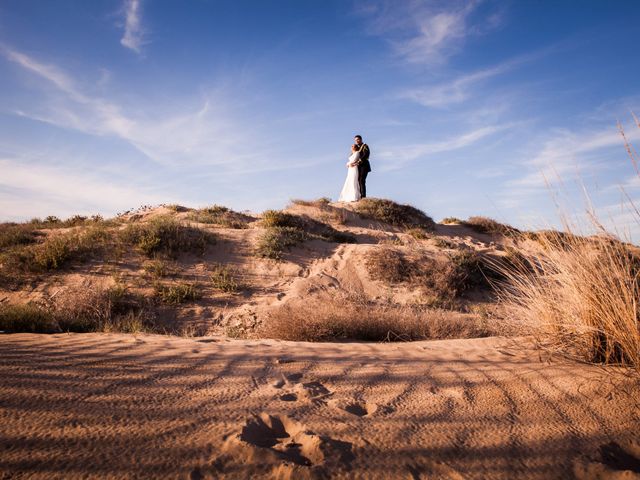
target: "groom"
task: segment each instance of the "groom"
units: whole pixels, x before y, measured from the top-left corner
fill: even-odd
[[[366,178],[368,174],[371,170],[371,167],[369,162],[370,150],[367,144],[363,143],[362,136],[357,134],[354,138],[355,142],[359,149],[360,155],[359,161],[357,162],[358,170],[358,181],[361,195],[361,199],[366,197]]]

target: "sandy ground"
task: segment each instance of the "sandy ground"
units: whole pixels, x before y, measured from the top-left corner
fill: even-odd
[[[640,446],[634,438],[640,425],[639,387],[633,380],[603,369],[538,354],[527,339],[495,338],[390,344],[320,344],[112,334],[0,335],[0,478],[395,478],[640,478]]]

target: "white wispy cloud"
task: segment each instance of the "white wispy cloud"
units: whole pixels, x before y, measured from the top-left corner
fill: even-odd
[[[257,170],[274,167],[273,163],[268,164],[264,148],[260,153],[245,138],[246,132],[232,110],[226,107],[224,98],[230,96],[230,92],[213,90],[199,98],[182,101],[178,110],[168,111],[158,111],[162,106],[138,105],[129,101],[125,108],[113,100],[93,95],[57,66],[43,63],[22,52],[5,46],[1,50],[8,59],[55,87],[54,91],[44,91],[45,101],[37,106],[16,110],[14,114],[93,135],[114,136],[125,141],[152,160],[165,165],[189,164],[194,165],[227,165],[229,169],[244,170],[249,167]]]
[[[380,171],[389,171],[398,169],[403,167],[410,163],[434,154],[452,151],[470,146],[487,137],[503,130],[510,128],[510,124],[494,125],[478,128],[447,139],[442,141],[401,145],[383,149],[376,155],[376,160],[381,163]]]
[[[470,25],[469,18],[481,2],[475,1],[462,2],[458,1],[442,2],[435,0],[416,0],[405,2],[387,1],[359,3],[355,11],[368,19],[371,31],[388,39],[396,54],[405,61],[411,64],[435,65],[444,63],[449,57],[458,52],[468,36],[481,34],[497,26],[500,22],[501,15],[495,12],[478,19],[476,24]]]
[[[123,46],[132,50],[137,53],[141,53],[141,49],[144,42],[144,31],[142,27],[141,10],[141,0],[125,0],[123,7],[125,18],[125,27],[123,35],[120,42]]]
[[[516,187],[541,188],[546,188],[547,182],[560,179],[565,175],[575,176],[584,173],[592,174],[595,169],[607,168],[607,162],[594,155],[607,148],[617,148],[620,152],[620,156],[624,155],[624,146],[622,137],[613,124],[611,127],[603,130],[593,130],[583,131],[578,133],[566,130],[558,131],[549,139],[543,143],[539,151],[531,157],[525,160],[522,166],[529,172],[524,175],[509,181],[508,185]],[[633,130],[628,135],[629,140],[634,141],[640,140],[640,130]]]

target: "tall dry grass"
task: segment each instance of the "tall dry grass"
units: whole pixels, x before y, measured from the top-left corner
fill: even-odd
[[[564,220],[565,232],[547,231],[535,238],[541,248],[507,263],[497,263],[493,265],[505,280],[499,283],[499,297],[512,318],[533,328],[549,342],[550,347],[591,362],[622,365],[640,370],[640,325],[639,318],[640,284],[640,256],[638,248],[618,240],[608,232],[593,210],[589,209],[589,218],[599,234],[592,236],[581,236]],[[637,162],[633,155],[634,151],[625,139],[625,144],[635,166]],[[638,210],[632,203],[631,208],[638,214]],[[637,219],[640,225],[640,213]]]

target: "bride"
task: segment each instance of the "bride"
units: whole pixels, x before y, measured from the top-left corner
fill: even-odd
[[[358,145],[353,144],[351,148],[351,154],[346,165],[348,167],[347,176],[338,201],[343,202],[352,202],[360,200],[361,196],[358,180],[358,166],[357,166],[360,156]]]

